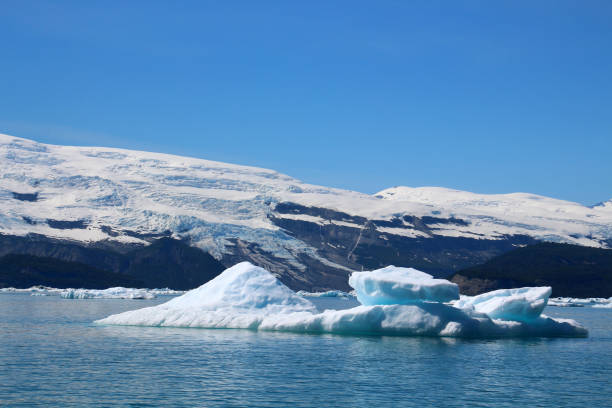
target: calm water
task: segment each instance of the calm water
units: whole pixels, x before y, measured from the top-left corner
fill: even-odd
[[[574,318],[590,328],[590,337],[585,339],[549,339],[473,341],[444,339],[323,335],[254,332],[243,330],[216,330],[94,326],[92,321],[110,314],[165,302],[168,298],[145,301],[123,300],[67,300],[56,297],[33,297],[26,294],[0,294],[0,406],[207,406],[318,407],[337,406],[366,407],[376,406],[456,406],[603,407],[612,405],[612,310],[577,308],[547,308],[548,315]],[[346,300],[320,299],[326,305],[350,305]]]

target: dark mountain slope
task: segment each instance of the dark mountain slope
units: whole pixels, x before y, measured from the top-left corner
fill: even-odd
[[[209,254],[197,248],[191,247],[181,241],[169,238],[162,238],[155,241],[150,245],[132,251],[127,254],[129,264],[125,273],[137,279],[144,281],[147,287],[167,287],[184,290],[195,288],[219,275],[226,268]]]
[[[27,255],[12,254],[0,257],[0,287],[8,287],[25,288],[37,285],[41,285],[62,288],[81,288],[102,289],[115,286],[134,287],[144,287],[143,281],[124,275],[103,270],[81,263],[64,261],[52,258]]]
[[[509,288],[525,286],[552,286],[554,296],[587,297],[612,297],[612,250],[578,246],[568,244],[540,243],[511,251],[496,257],[481,265],[464,269],[452,275],[451,280],[459,285],[461,293],[471,295],[502,288]]]
[[[156,287],[167,287],[184,290],[199,286],[216,276],[226,268],[209,254],[182,241],[170,238],[162,238],[154,241],[148,246],[123,245],[109,242],[101,242],[88,246],[69,241],[53,239],[38,235],[29,235],[24,237],[0,235],[0,256],[13,255],[30,255],[19,259],[19,266],[30,259],[36,264],[36,273],[23,281],[34,282],[27,286],[40,284],[50,286],[65,287],[57,274],[63,266],[75,271],[80,268],[85,272],[81,275],[82,280],[78,287],[97,288],[105,284],[112,286],[125,286]],[[19,269],[10,269],[14,280]],[[102,278],[97,279],[95,275],[97,270]],[[1,282],[2,286],[16,286]],[[18,262],[16,258],[11,262]],[[55,284],[51,282],[58,279]]]

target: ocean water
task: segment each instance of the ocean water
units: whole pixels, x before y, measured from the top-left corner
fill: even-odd
[[[162,303],[167,297],[150,300],[68,300],[53,296],[38,297],[27,294],[0,294],[0,406],[90,406],[317,407],[343,406],[350,407],[415,407],[432,406],[455,407],[603,407],[612,405],[612,310],[585,308],[546,308],[545,315],[575,318],[590,330],[589,338],[578,339],[534,339],[474,340],[365,336],[322,335],[225,330],[96,326],[92,321],[114,313]],[[322,308],[350,308],[354,303],[345,299],[322,298],[312,300]]]

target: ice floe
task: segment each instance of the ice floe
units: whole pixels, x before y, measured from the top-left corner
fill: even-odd
[[[606,308],[612,308],[612,297],[608,298],[582,298],[560,297],[556,297],[554,298],[550,298],[548,302],[548,306],[565,307],[583,307]]]
[[[114,287],[102,290],[86,289],[67,289],[61,292],[60,293],[60,297],[67,299],[152,299],[156,296],[146,290],[118,287]]]
[[[163,296],[184,294],[186,291],[175,290],[167,288],[143,289],[119,287],[115,287],[106,289],[81,289],[69,288],[63,289],[44,286],[33,286],[29,288],[13,288],[15,287],[0,288],[0,293],[29,293],[33,296],[47,296],[58,295],[63,298],[68,299],[152,299],[158,296]]]
[[[355,294],[338,290],[331,290],[323,292],[309,292],[301,290],[297,292],[297,295],[304,297],[311,298],[329,297],[344,298],[355,298]]]
[[[33,295],[49,295],[58,294],[64,289],[60,289],[39,285],[34,286],[27,288],[18,288],[10,287],[0,288],[0,293],[30,293]]]
[[[385,304],[370,304],[342,310],[329,310],[319,313],[311,302],[287,288],[270,273],[247,262],[243,262],[225,270],[222,274],[200,287],[160,305],[113,315],[95,322],[102,324],[213,328],[243,328],[247,329],[323,333],[373,334],[417,336],[441,336],[479,338],[500,337],[582,337],[588,334],[587,330],[575,321],[568,319],[553,319],[539,313],[550,293],[548,288],[530,288],[507,292],[499,291],[488,297],[464,299],[460,308],[443,302],[459,297],[452,283],[435,279],[428,275],[412,269],[391,267],[376,271],[353,273],[350,279],[351,285],[356,288],[358,299],[373,302],[379,301]],[[490,316],[484,310],[495,315]]]

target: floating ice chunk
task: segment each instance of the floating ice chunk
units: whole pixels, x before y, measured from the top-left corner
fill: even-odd
[[[187,291],[168,289],[170,288],[143,289],[116,287],[102,290],[92,289],[81,289],[67,288],[63,289],[44,286],[34,286],[25,289],[21,289],[10,287],[4,288],[0,288],[0,293],[31,293],[32,296],[45,296],[58,295],[64,298],[71,299],[89,299],[96,298],[119,299],[152,299],[160,295],[164,296],[171,295],[178,295],[183,294]]]
[[[25,289],[21,288],[17,288],[11,287],[0,288],[0,293],[26,293],[37,294],[37,293],[50,295],[53,294],[57,294],[59,293],[64,289],[60,289],[39,285],[33,286]]]
[[[385,305],[363,306],[342,310],[330,310],[317,314],[309,313],[269,316],[262,320],[258,328],[262,330],[271,330],[304,332],[417,336],[480,338],[523,337],[584,337],[589,333],[575,321],[540,317],[530,322],[494,320],[484,314],[469,310],[458,309],[447,304],[428,302],[421,302],[408,305]]]
[[[462,309],[471,308],[478,312],[484,313],[494,319],[500,319],[512,321],[529,321],[538,318],[546,306],[547,302],[552,290],[550,287],[523,287],[525,288],[505,289],[496,290],[472,297],[468,296],[462,296],[460,300],[455,302],[454,306]]]
[[[595,308],[612,309],[612,302],[608,303],[603,303],[595,304],[591,307]]]
[[[173,295],[181,295],[187,292],[183,290],[176,290],[168,288],[156,288],[154,289],[147,289],[148,292],[153,294],[154,295],[166,296]]]
[[[587,336],[587,330],[572,320],[553,319],[546,317],[536,317],[528,321],[516,321],[496,320],[472,306],[461,309],[443,303],[427,302],[415,302],[411,304],[381,305],[364,305],[344,310],[327,310],[319,314],[314,305],[282,284],[271,274],[265,270],[244,262],[228,269],[214,279],[200,287],[160,305],[110,316],[96,322],[103,324],[214,328],[244,328],[249,329],[325,333],[353,333],[422,336],[483,337],[558,336],[578,337]],[[413,287],[411,293],[421,293]],[[407,285],[404,278],[401,283]]]
[[[422,301],[444,302],[459,299],[459,290],[456,284],[444,279],[435,279],[430,275],[412,268],[405,268],[389,266],[384,268],[367,272],[353,272],[349,279],[349,285],[355,289],[357,298],[363,305],[376,305],[407,304]]]
[[[165,303],[160,305],[110,316],[97,322],[105,324],[222,328],[248,328],[257,329],[266,316],[307,313],[312,314],[318,311],[314,305],[285,286],[266,270],[246,262],[242,262],[232,267],[205,284]]]
[[[151,299],[155,298],[155,295],[143,289],[138,289],[119,287],[114,287],[102,290],[90,289],[74,289],[70,288],[60,292],[60,297],[67,299]]]
[[[325,297],[331,297],[350,298],[354,298],[355,296],[353,294],[338,290],[331,290],[323,292],[309,292],[301,290],[297,292],[297,295],[304,297],[310,297],[314,298]]]
[[[548,306],[567,307],[583,307],[588,306],[596,308],[612,308],[612,297],[608,298],[582,298],[560,297],[550,298],[548,302]]]

